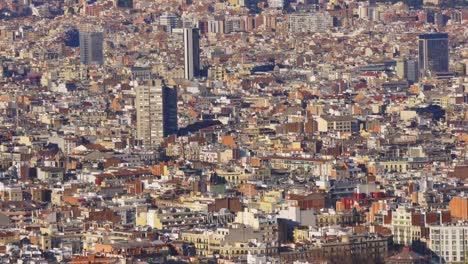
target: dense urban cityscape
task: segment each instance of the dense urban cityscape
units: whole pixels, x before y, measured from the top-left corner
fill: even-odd
[[[222,264],[313,263],[468,263],[468,0],[54,0],[0,0],[0,263],[42,264],[47,263],[129,263],[218,263]]]

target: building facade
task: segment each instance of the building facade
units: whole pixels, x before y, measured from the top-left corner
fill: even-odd
[[[199,33],[198,29],[194,28],[183,28],[184,42],[184,50],[185,72],[184,77],[189,80],[200,75],[200,58],[199,37]]]
[[[392,229],[393,239],[396,244],[411,245],[415,241],[421,239],[422,234],[421,233],[421,226],[416,224],[415,225],[416,219],[414,219],[413,211],[407,208],[403,207],[399,207],[392,215]]]
[[[289,29],[291,33],[301,33],[320,32],[324,32],[333,26],[333,17],[328,14],[329,13],[323,12],[314,12],[310,13],[301,13],[293,14],[289,16]]]
[[[448,37],[448,33],[432,33],[430,34],[423,34],[419,35],[419,63],[420,71],[423,76],[430,74],[431,75],[438,73],[449,72],[449,56]]]
[[[103,32],[97,32],[89,30],[82,29],[79,33],[80,55],[80,62],[85,65],[89,65],[93,64],[102,65],[104,64],[103,47]]]
[[[176,15],[168,13],[164,13],[164,14],[160,16],[159,21],[160,25],[164,26],[166,27],[166,31],[170,33],[172,32],[172,29],[177,28],[179,27],[181,22],[179,17],[176,16]]]
[[[176,89],[167,87],[161,79],[155,79],[144,82],[142,85],[137,85],[136,94],[137,126],[137,136],[143,146],[151,148],[161,143],[165,136],[175,133],[177,130],[177,93]]]
[[[468,220],[468,198],[466,197],[454,197],[450,202],[449,207],[450,209],[450,213],[453,218],[455,218],[463,220]]]
[[[465,225],[443,225],[429,226],[430,234],[430,241],[429,248],[436,254],[445,262],[452,263],[452,262],[465,263],[467,257],[466,253],[468,249],[468,225],[464,224]]]

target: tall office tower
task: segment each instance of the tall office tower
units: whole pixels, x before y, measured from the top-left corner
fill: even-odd
[[[417,83],[419,80],[419,68],[417,59],[409,59],[407,60],[406,61],[406,71],[405,76],[406,74],[406,79],[411,83]]]
[[[427,34],[423,34],[419,35],[419,67],[421,75],[425,76],[437,73],[445,72],[449,72],[449,58],[448,37],[448,33],[431,33]]]
[[[153,148],[162,142],[165,136],[166,136],[176,133],[178,128],[177,123],[177,92],[175,88],[170,88],[165,85],[162,79],[152,79],[143,82],[137,85],[136,92],[137,127],[137,138],[142,141],[142,146],[149,148]]]
[[[82,64],[89,65],[93,64],[102,65],[104,64],[103,53],[103,33],[94,31],[87,29],[80,29],[79,35],[80,53],[80,61]]]
[[[402,58],[397,60],[396,69],[396,73],[399,78],[408,80],[411,83],[415,83],[419,81],[419,76],[418,61],[415,59],[413,59]]]
[[[194,28],[183,28],[184,40],[184,49],[185,71],[185,75],[184,73],[185,79],[189,80],[200,75],[200,57],[199,38],[199,34],[198,29]]]

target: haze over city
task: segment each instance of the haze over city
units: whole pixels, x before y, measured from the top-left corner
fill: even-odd
[[[248,264],[305,263],[372,264],[468,263],[468,0],[7,0],[0,0],[0,263],[43,264],[140,264],[167,263]]]

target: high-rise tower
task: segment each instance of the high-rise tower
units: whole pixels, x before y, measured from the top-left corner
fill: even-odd
[[[185,75],[184,73],[185,79],[189,80],[200,75],[200,59],[199,36],[199,32],[197,28],[183,28],[184,40],[184,51],[185,71]]]
[[[417,83],[419,80],[419,68],[417,59],[408,59],[406,62],[406,71],[405,76],[406,74],[406,79],[411,83]]]
[[[417,83],[419,80],[419,76],[418,63],[417,59],[408,58],[402,58],[397,60],[396,69],[396,73],[399,78],[408,80],[411,83]]]
[[[430,33],[428,34],[423,34],[419,35],[419,67],[421,75],[425,75],[445,72],[449,72],[449,56],[448,37],[448,33]]]
[[[79,35],[80,53],[80,61],[82,64],[89,65],[93,64],[102,65],[104,64],[103,51],[103,33],[101,32],[94,31],[87,29],[80,29]]]
[[[136,92],[137,127],[137,138],[142,141],[142,145],[145,147],[151,148],[161,143],[166,136],[176,133],[178,128],[177,121],[177,92],[175,88],[166,87],[162,79],[152,79],[143,82],[137,85]]]

